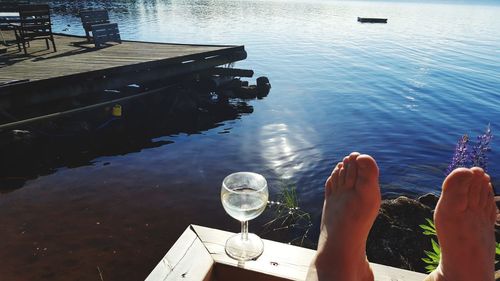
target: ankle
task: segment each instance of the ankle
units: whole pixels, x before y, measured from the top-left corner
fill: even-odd
[[[424,281],[467,281],[471,280],[486,281],[495,281],[495,274],[493,271],[490,275],[488,272],[481,272],[477,274],[472,273],[468,276],[464,276],[463,272],[461,273],[455,271],[447,270],[443,271],[440,264],[434,271],[430,273]]]
[[[446,280],[443,275],[440,267],[439,266],[427,276],[424,281],[446,281]]]
[[[350,280],[363,281],[373,281],[374,279],[373,274],[366,256],[359,257],[351,257],[347,258],[327,253],[318,253],[315,258],[312,266],[315,270],[315,274],[318,276],[318,280],[341,280],[346,281]]]

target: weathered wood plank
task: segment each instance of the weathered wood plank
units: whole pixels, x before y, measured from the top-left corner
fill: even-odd
[[[29,48],[32,56],[24,56],[18,50],[16,45],[9,46],[6,53],[0,55],[0,82],[6,82],[10,80],[20,80],[24,79],[37,80],[49,79],[58,77],[112,69],[124,67],[133,68],[138,64],[151,63],[156,64],[175,59],[175,63],[179,62],[178,58],[193,59],[192,57],[207,57],[218,54],[230,53],[237,49],[244,51],[243,46],[223,46],[154,43],[131,41],[122,41],[122,44],[96,50],[93,44],[87,42],[85,37],[61,35],[55,35],[55,40],[57,44],[58,52],[47,51],[44,42],[33,42]],[[4,34],[7,40],[14,39],[14,33],[7,30]]]
[[[411,271],[397,268],[383,265],[374,263],[370,263],[370,264],[375,276],[375,281],[421,281],[423,280],[428,276],[425,274]]]
[[[160,262],[154,269],[146,279],[146,281],[166,281],[173,280],[200,281],[211,280],[211,273],[213,269],[214,262],[210,255],[197,236],[190,227],[188,227]]]

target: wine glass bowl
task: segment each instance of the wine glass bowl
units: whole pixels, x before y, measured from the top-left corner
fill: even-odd
[[[261,255],[263,251],[263,241],[256,235],[248,232],[248,221],[257,217],[263,212],[267,204],[268,196],[268,191],[267,182],[263,176],[259,174],[250,172],[238,172],[228,175],[223,181],[221,191],[221,198],[222,204],[226,212],[232,217],[241,222],[241,233],[231,236],[226,242],[225,249],[227,254],[231,257],[238,260],[243,261],[254,259]]]

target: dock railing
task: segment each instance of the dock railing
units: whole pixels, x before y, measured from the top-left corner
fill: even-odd
[[[242,263],[231,258],[224,252],[225,240],[235,233],[194,225],[190,225],[171,248],[146,279],[146,281],[189,280],[215,280],[219,281],[234,280],[242,281],[249,280],[264,280],[268,281],[281,280],[305,280],[309,266],[315,254],[313,250],[268,240],[264,240],[264,253],[258,259]],[[371,263],[376,281],[422,281],[427,276],[424,274],[405,270],[379,264]]]

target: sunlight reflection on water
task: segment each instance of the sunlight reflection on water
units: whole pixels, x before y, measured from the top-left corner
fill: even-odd
[[[301,134],[296,130],[290,131],[287,124],[269,124],[262,127],[259,138],[260,140],[260,151],[265,164],[277,175],[282,179],[290,179],[295,178],[298,172],[310,169],[316,160],[322,158],[321,153],[307,137],[316,135],[305,130],[303,132],[308,134]]]

